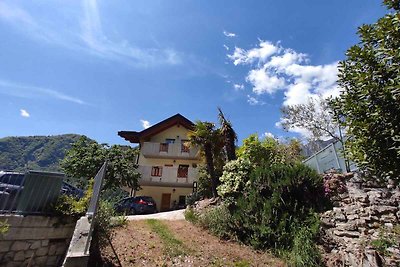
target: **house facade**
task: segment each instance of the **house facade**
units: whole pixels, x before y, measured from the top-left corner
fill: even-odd
[[[139,144],[140,152],[137,161],[138,169],[141,174],[141,178],[139,182],[141,189],[133,193],[137,196],[151,196],[156,201],[158,210],[161,211],[169,210],[176,205],[183,205],[185,202],[185,197],[193,192],[194,184],[197,180],[200,161],[199,149],[188,145],[188,132],[193,129],[193,123],[182,115],[177,114],[139,132],[133,131],[122,131],[118,132],[119,136],[132,143]]]

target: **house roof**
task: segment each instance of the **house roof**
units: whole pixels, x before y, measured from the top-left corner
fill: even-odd
[[[192,131],[194,125],[192,121],[191,121],[179,113],[166,119],[144,130],[139,132],[135,131],[119,131],[117,134],[126,140],[132,143],[138,143],[142,140],[146,140],[155,135],[171,127],[176,125],[180,125]]]

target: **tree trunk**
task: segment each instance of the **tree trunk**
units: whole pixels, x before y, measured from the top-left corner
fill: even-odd
[[[235,160],[236,160],[235,142],[235,138],[232,136],[228,135],[225,137],[226,143],[226,145],[225,145],[228,161]]]
[[[210,143],[206,143],[204,146],[204,151],[206,160],[207,168],[209,174],[211,178],[211,184],[212,194],[214,198],[218,196],[216,188],[217,186],[217,178],[216,180],[214,165],[212,151],[212,146]]]

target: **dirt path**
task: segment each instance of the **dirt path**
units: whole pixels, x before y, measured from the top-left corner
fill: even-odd
[[[114,247],[122,266],[238,266],[285,266],[281,261],[266,253],[260,253],[253,250],[248,247],[240,245],[234,242],[222,241],[203,230],[183,220],[173,221],[139,220],[134,221],[129,221],[127,225],[117,230],[112,241]],[[102,249],[103,259],[111,266],[119,266],[117,258],[114,254],[110,246]]]

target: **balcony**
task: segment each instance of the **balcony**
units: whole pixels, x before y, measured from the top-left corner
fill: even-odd
[[[181,187],[185,187],[190,188],[193,186],[193,182],[197,180],[198,174],[197,169],[189,167],[188,169],[184,170],[180,168],[176,167],[168,167],[164,166],[157,169],[155,169],[151,166],[139,166],[138,169],[142,176],[138,183],[141,185],[166,186]]]
[[[181,143],[162,143],[148,142],[144,142],[141,148],[141,152],[145,158],[160,158],[183,159],[199,159],[199,149],[190,147],[188,145]]]

